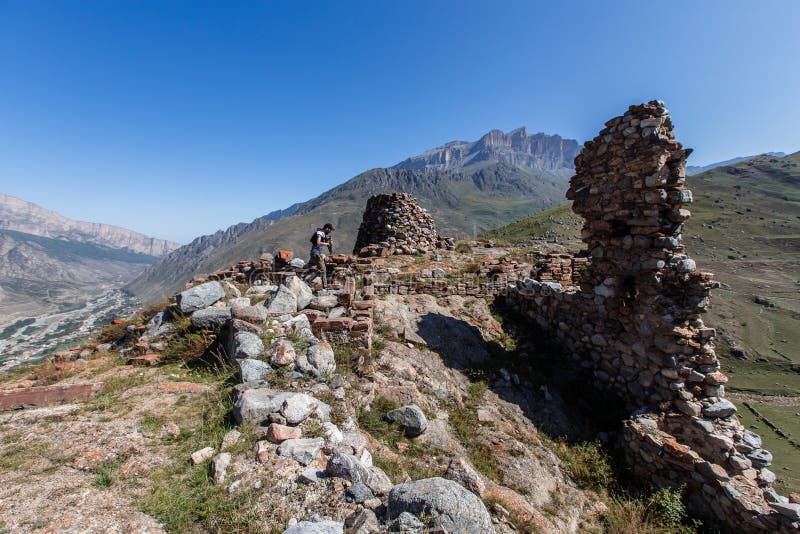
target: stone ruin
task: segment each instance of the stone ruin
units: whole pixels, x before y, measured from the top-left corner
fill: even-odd
[[[353,253],[362,257],[377,256],[387,256],[395,254],[412,254],[438,248],[455,249],[454,239],[439,236],[435,222],[427,210],[421,207],[411,195],[404,193],[393,193],[376,195],[368,199],[354,248]]]
[[[724,397],[727,378],[722,372],[713,344],[715,329],[706,327],[700,317],[708,305],[710,289],[717,287],[712,274],[700,271],[684,251],[681,229],[691,213],[682,206],[692,201],[692,193],[686,188],[685,159],[691,151],[675,140],[670,114],[661,101],[632,106],[624,115],[610,120],[596,138],[586,143],[575,162],[576,172],[567,195],[573,202],[573,210],[585,218],[582,236],[587,248],[578,258],[555,254],[534,268],[534,279],[519,281],[507,291],[506,300],[556,338],[594,378],[595,386],[623,400],[634,415],[624,423],[622,443],[627,461],[637,478],[661,487],[686,487],[690,509],[696,514],[712,516],[734,531],[789,532],[798,529],[800,506],[777,494],[770,486],[776,477],[769,469],[772,454],[761,448],[761,438],[743,427],[735,415],[736,407]]]

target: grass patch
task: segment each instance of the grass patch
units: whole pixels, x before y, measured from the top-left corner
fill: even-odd
[[[102,488],[108,488],[115,482],[115,472],[117,468],[117,462],[104,462],[104,463],[95,468],[95,479],[93,482],[94,486]]]
[[[614,534],[693,534],[697,532],[700,525],[697,521],[690,521],[687,517],[680,490],[662,489],[647,497],[639,499],[634,499],[626,497],[616,497],[612,499],[603,520],[606,532]]]
[[[549,442],[549,448],[562,460],[562,466],[566,469],[573,480],[581,487],[601,491],[610,489],[615,482],[614,474],[609,457],[597,442],[587,442],[571,445],[562,440]]]

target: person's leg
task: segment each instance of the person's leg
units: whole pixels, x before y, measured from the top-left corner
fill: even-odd
[[[323,284],[323,288],[327,288],[327,270],[325,262],[325,255],[319,255],[318,257],[319,267],[321,274]]]

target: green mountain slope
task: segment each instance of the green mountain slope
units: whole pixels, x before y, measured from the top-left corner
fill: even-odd
[[[543,170],[525,169],[503,163],[491,163],[456,171],[434,170],[424,171],[404,168],[376,169],[365,172],[309,201],[293,208],[291,214],[274,220],[259,219],[249,224],[237,225],[211,236],[204,236],[177,250],[146,270],[126,288],[146,300],[155,300],[175,291],[194,275],[210,272],[245,258],[257,257],[264,252],[270,253],[280,248],[290,248],[300,257],[308,258],[309,237],[315,228],[329,221],[335,226],[335,252],[351,253],[367,198],[375,194],[399,191],[412,194],[430,211],[437,222],[441,234],[461,238],[471,236],[474,228],[480,231],[518,219],[527,214],[549,208],[561,202],[568,183],[562,175]]]

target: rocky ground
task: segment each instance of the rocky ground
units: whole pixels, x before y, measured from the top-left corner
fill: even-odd
[[[644,516],[608,493],[608,478],[612,477],[605,455],[589,443],[598,429],[575,402],[569,375],[554,372],[549,345],[480,298],[386,295],[371,302],[374,327],[369,348],[325,340],[326,335],[311,330],[307,313],[321,317],[365,316],[360,304],[341,305],[343,289],[313,291],[296,278],[279,287],[252,287],[214,282],[193,288],[165,311],[149,310],[129,322],[106,326],[99,341],[111,341],[59,356],[55,362],[5,376],[0,386],[0,404],[29,387],[102,383],[102,391],[88,400],[0,412],[0,532],[184,532],[188,531],[289,532],[659,532],[659,526],[638,527]],[[627,530],[615,528],[621,511],[634,514]],[[399,260],[403,269],[426,267],[419,259]]]

